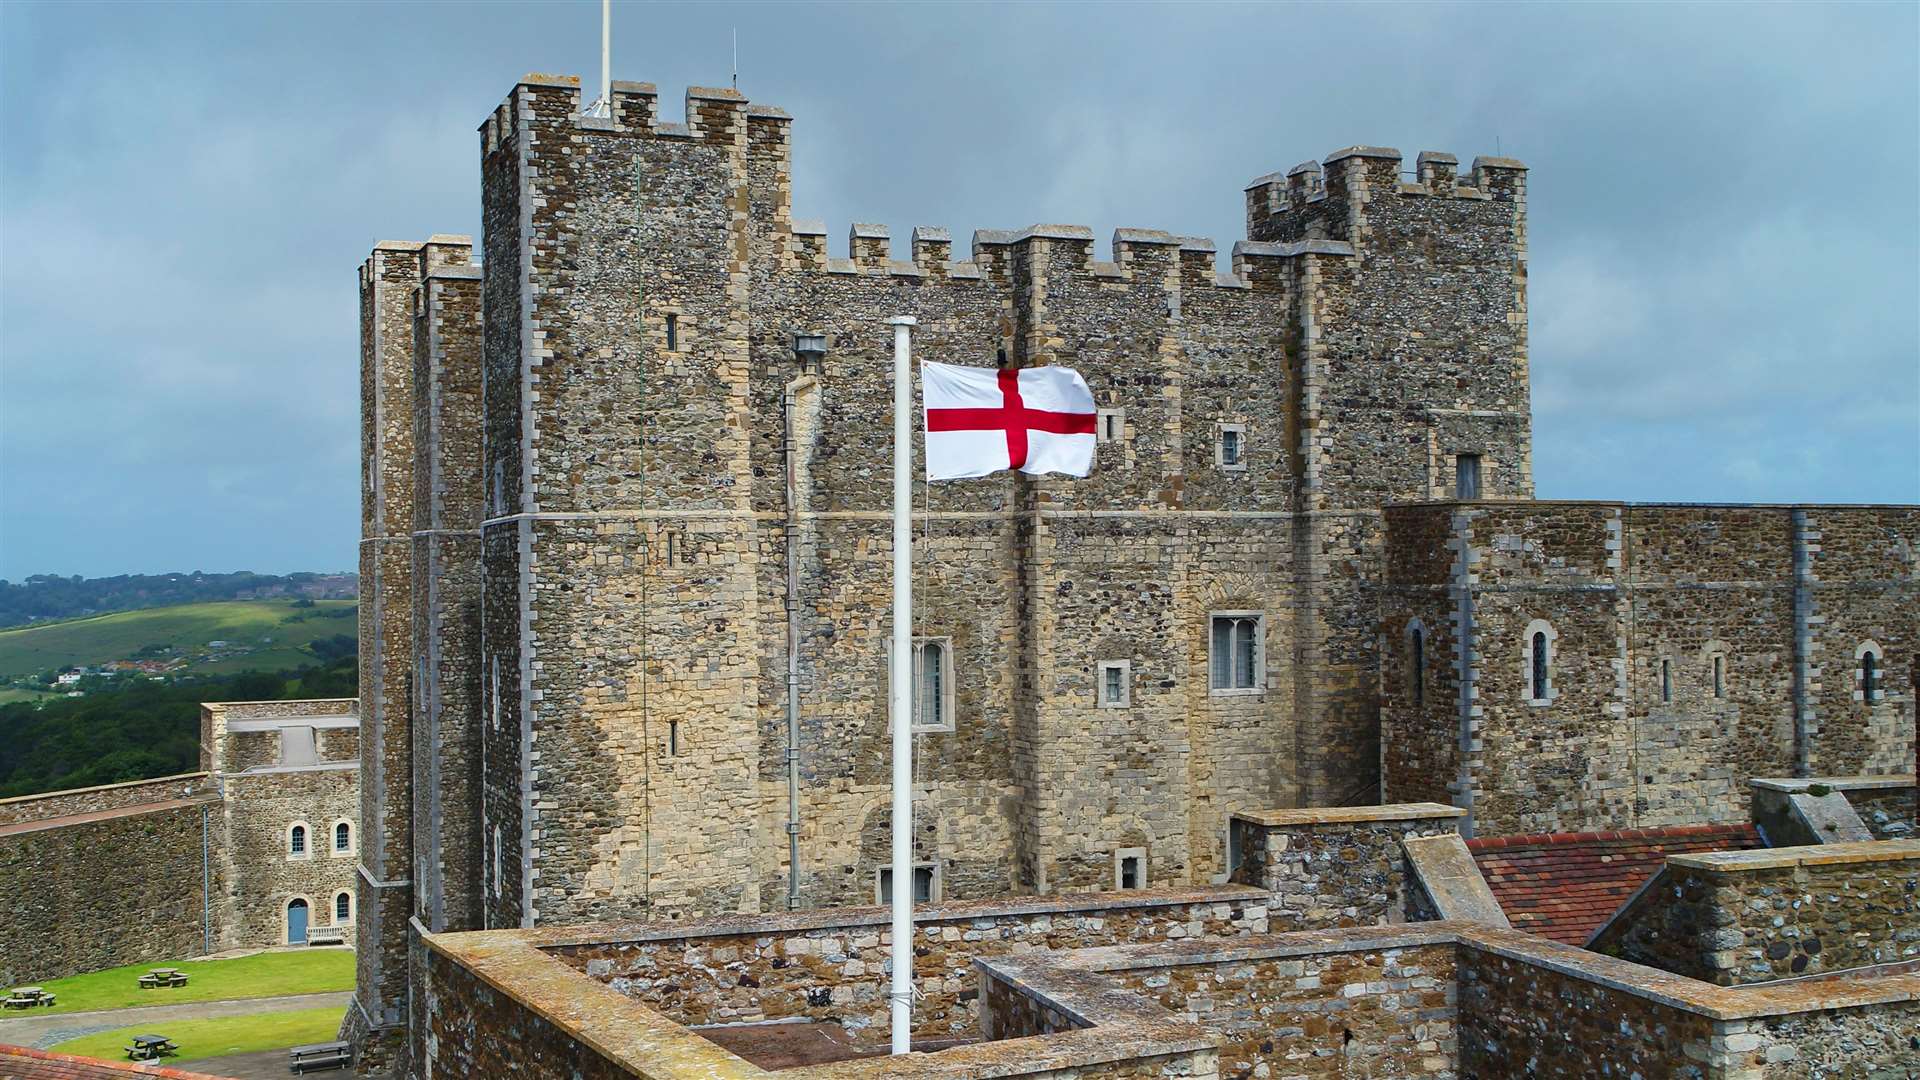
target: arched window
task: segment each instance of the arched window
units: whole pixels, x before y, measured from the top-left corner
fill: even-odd
[[[289,831],[288,849],[291,856],[300,856],[307,853],[307,829],[303,824],[294,824]]]
[[[1535,706],[1548,706],[1558,697],[1553,684],[1553,663],[1558,634],[1546,620],[1534,620],[1527,626],[1523,636],[1522,677],[1528,704]]]
[[[1883,652],[1875,641],[1864,642],[1856,649],[1858,690],[1856,696],[1862,703],[1871,705],[1883,697]]]
[[[334,828],[334,852],[344,853],[351,850],[351,825],[346,822],[338,822]]]
[[[352,896],[350,892],[341,891],[336,894],[334,901],[334,920],[336,924],[344,924],[352,919]]]

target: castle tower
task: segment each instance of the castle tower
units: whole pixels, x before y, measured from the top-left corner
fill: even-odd
[[[414,523],[414,447],[413,308],[423,244],[385,241],[378,243],[360,270],[362,491],[362,537],[360,546],[359,663],[361,730],[359,882],[356,916],[357,992],[342,1029],[354,1040],[361,1060],[374,1068],[396,1052],[406,1006],[408,920],[412,913],[412,538]]]
[[[1402,179],[1398,150],[1361,146],[1257,180],[1247,188],[1249,235],[1262,242],[1342,244],[1347,254],[1304,259],[1300,285],[1298,461],[1302,494],[1295,526],[1298,610],[1296,716],[1302,749],[1303,805],[1375,802],[1379,783],[1379,643],[1372,592],[1384,579],[1383,509],[1388,503],[1452,497],[1465,482],[1475,498],[1532,498],[1529,377],[1527,366],[1525,166],[1509,159],[1478,158],[1469,177],[1458,177],[1452,154],[1421,153],[1413,179]]]

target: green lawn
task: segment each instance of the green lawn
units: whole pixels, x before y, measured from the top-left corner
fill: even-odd
[[[335,1039],[345,1011],[338,1007],[323,1008],[199,1020],[154,1022],[92,1034],[53,1046],[54,1052],[111,1060],[125,1060],[125,1048],[136,1034],[161,1034],[179,1046],[179,1055],[165,1059],[168,1063],[233,1054],[248,1053],[330,1041]]]
[[[39,983],[58,998],[54,1013],[85,1012],[149,1005],[278,996],[348,990],[354,987],[355,963],[353,951],[343,949],[304,949],[261,953],[229,959],[139,964]],[[138,989],[136,979],[158,965],[176,967],[190,976],[188,986],[168,989]]]
[[[31,690],[26,690],[9,687],[0,687],[0,704],[25,701],[30,702],[52,697],[53,693]]]
[[[292,600],[215,602],[161,607],[0,630],[0,675],[30,674],[69,665],[92,667],[114,660],[133,659],[146,646],[172,645],[174,655],[192,661],[185,671],[281,670],[320,661],[300,648],[317,639],[357,633],[352,601],[317,601],[310,607],[295,607]],[[249,654],[206,660],[209,641],[227,641],[230,648],[246,648]]]

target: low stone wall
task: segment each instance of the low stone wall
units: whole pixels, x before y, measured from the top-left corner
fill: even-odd
[[[883,908],[852,908],[770,916],[721,917],[676,924],[594,928],[595,939],[579,940],[561,929],[538,938],[551,956],[685,1024],[737,1023],[801,1017],[834,1021],[852,1032],[888,1026],[889,912]],[[1216,889],[1174,889],[950,903],[916,909],[915,983],[923,996],[914,1010],[916,1038],[972,1035],[978,1024],[976,959],[1025,951],[1263,933],[1269,931],[1266,891],[1232,886]]]
[[[1409,885],[1410,874],[1402,842],[1409,838],[1456,834],[1465,810],[1432,802],[1379,806],[1310,808],[1239,813],[1232,817],[1233,881],[1266,889],[1272,895],[1271,910],[1276,929],[1313,929],[1390,924],[1419,918],[1425,905]]]
[[[1474,1077],[1478,1080],[1639,1075],[1644,1080],[1753,1080],[1760,1077],[1901,1076],[1915,1059],[1914,1024],[1920,1017],[1920,974],[1852,974],[1777,986],[1719,987],[1514,931],[1459,921],[1228,937],[1185,937],[1097,948],[1032,948],[975,959],[986,1042],[900,1057],[876,1057],[780,1070],[780,1080],[843,1078],[1090,1077]],[[435,1076],[544,1075],[668,1080],[763,1080],[773,1075],[579,967],[584,952],[628,944],[631,926],[554,930],[428,935],[427,1066]],[[859,924],[861,913],[824,911],[807,914],[825,927]],[[759,919],[774,938],[795,932],[792,915]]]
[[[1915,776],[1903,775],[1808,778],[1755,778],[1750,785],[1750,816],[1772,846],[1779,847],[1864,839],[1903,839],[1915,836],[1917,809]],[[1794,815],[1791,798],[1829,792],[1841,795],[1867,832],[1848,836],[1825,835]]]
[[[1920,958],[1920,841],[1883,841],[1677,856],[1594,937],[1592,949],[1719,985],[1750,983]]]
[[[32,983],[110,967],[200,955],[204,950],[203,841],[204,811],[218,812],[218,797],[202,796],[107,811],[75,821],[30,821],[0,827],[0,985]]]
[[[998,1031],[1005,1016],[1076,1016],[1088,1001],[1131,988],[1185,1020],[1194,1020],[1221,1039],[1222,1077],[1471,1077],[1481,1080],[1639,1076],[1644,1080],[1754,1080],[1759,1077],[1904,1076],[1916,1059],[1914,1020],[1920,1015],[1920,976],[1905,974],[1831,979],[1787,988],[1722,988],[1594,954],[1532,935],[1467,923],[1438,923],[1271,935],[1221,942],[1189,941],[981,961],[983,981],[992,988],[990,1024]]]
[[[209,786],[207,772],[196,772],[151,779],[85,788],[72,789],[0,800],[0,826],[177,800],[206,792]]]

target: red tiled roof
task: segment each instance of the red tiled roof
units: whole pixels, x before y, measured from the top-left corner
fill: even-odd
[[[163,1080],[219,1080],[208,1075],[166,1067],[150,1067],[128,1062],[115,1063],[95,1059],[55,1053],[0,1043],[0,1080],[126,1080],[130,1077],[159,1078]]]
[[[1667,856],[1695,852],[1754,849],[1763,846],[1752,824],[1686,826],[1584,833],[1538,834],[1477,838],[1467,841],[1469,850],[1514,928],[1580,946],[1649,878],[1663,866]]]

